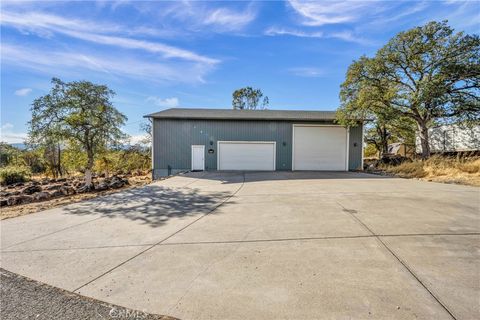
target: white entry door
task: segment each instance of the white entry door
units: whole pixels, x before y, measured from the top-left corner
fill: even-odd
[[[205,169],[205,158],[204,160],[205,154],[205,146],[203,145],[192,145],[192,150],[191,154],[192,154],[191,166],[192,171],[199,170],[201,171]]]
[[[218,170],[246,170],[269,171],[275,171],[275,154],[276,145],[275,141],[218,141],[218,156],[217,160],[218,166]]]
[[[348,167],[348,132],[346,128],[341,126],[302,125],[294,125],[293,130],[293,170],[314,170],[337,171],[346,171]]]

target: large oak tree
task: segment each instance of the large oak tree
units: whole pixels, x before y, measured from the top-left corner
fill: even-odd
[[[55,77],[52,81],[53,87],[49,94],[34,100],[32,107],[32,119],[29,123],[29,137],[32,142],[41,143],[47,141],[62,141],[75,143],[79,145],[87,155],[87,163],[85,169],[85,186],[89,189],[93,187],[91,176],[96,154],[104,149],[110,144],[114,144],[125,138],[125,134],[119,129],[128,119],[114,107],[111,101],[114,92],[105,85],[99,85],[86,81],[63,82]]]
[[[431,125],[437,122],[460,122],[471,121],[478,122],[480,118],[480,39],[478,35],[468,35],[461,32],[456,32],[445,22],[431,22],[425,25],[402,32],[393,38],[371,58],[363,57],[351,65],[341,92],[342,105],[341,109],[346,118],[370,113],[380,117],[387,115],[387,122],[404,117],[411,119],[415,122],[420,138],[423,158],[430,157],[430,152],[428,130]]]

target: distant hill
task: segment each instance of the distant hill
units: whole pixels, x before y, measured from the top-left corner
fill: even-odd
[[[27,145],[23,143],[10,143],[9,145],[13,147],[18,149],[23,150],[27,149]],[[121,149],[125,150],[135,146],[137,146],[137,144],[121,144],[123,145],[119,145],[118,148]],[[148,148],[148,145],[146,145],[140,144],[140,147],[147,148]],[[63,147],[62,148],[63,150]]]
[[[13,147],[14,147],[18,149],[23,150],[27,148],[27,146],[23,143],[13,143],[9,144]]]

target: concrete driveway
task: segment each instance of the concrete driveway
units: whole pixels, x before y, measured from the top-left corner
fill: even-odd
[[[1,266],[6,269],[49,284],[108,302],[152,313],[171,315],[183,319],[319,319],[323,318],[426,319],[480,319],[480,193],[478,188],[381,177],[358,173],[330,173],[310,172],[232,173],[195,173],[175,177],[143,187],[64,207],[1,222]]]

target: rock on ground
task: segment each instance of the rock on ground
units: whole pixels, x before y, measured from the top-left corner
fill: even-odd
[[[18,183],[6,186],[0,192],[0,207],[10,206],[28,203],[36,201],[41,201],[64,196],[69,196],[94,191],[102,191],[112,189],[118,189],[123,187],[129,185],[129,181],[123,176],[117,176],[115,175],[110,178],[101,178],[95,177],[93,183],[93,187],[87,188],[83,181],[75,178],[47,179],[40,181],[32,181],[24,183]]]

